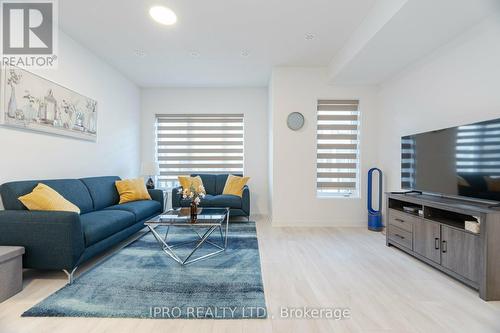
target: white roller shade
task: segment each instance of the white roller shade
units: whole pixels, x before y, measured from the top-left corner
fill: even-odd
[[[177,185],[177,176],[182,175],[188,175],[194,173],[205,173],[216,174],[225,173],[242,174],[244,159],[244,119],[242,114],[157,114],[156,119],[156,130],[157,156],[160,167],[159,185],[169,187]]]
[[[358,196],[359,172],[359,111],[358,109],[359,101],[355,100],[318,100],[317,109],[317,190],[318,196]]]

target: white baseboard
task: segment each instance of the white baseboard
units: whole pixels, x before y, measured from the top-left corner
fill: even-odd
[[[312,220],[304,221],[305,220],[299,221],[282,221],[273,220],[271,223],[273,227],[367,227],[367,221],[355,221],[337,220],[322,221],[320,220],[316,221]]]

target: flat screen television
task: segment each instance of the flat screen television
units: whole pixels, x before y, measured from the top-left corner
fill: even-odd
[[[455,197],[463,197],[481,200],[500,202],[500,118],[492,120],[406,136],[401,138],[401,187],[406,190],[412,190]]]

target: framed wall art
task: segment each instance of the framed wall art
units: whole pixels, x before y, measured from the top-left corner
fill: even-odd
[[[93,141],[97,141],[97,102],[92,99],[35,74],[20,68],[4,66],[1,70],[1,77],[0,86],[1,90],[0,125],[66,136]]]

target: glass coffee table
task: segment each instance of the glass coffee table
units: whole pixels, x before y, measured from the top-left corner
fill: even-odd
[[[186,265],[218,254],[224,251],[227,246],[227,242],[229,215],[229,208],[199,208],[196,222],[191,222],[190,208],[178,208],[180,209],[170,210],[152,219],[144,222],[154,236],[163,251],[181,265]],[[172,243],[173,239],[168,240],[169,232],[171,227],[185,228],[191,230],[196,239],[191,241],[187,241],[178,243]],[[218,249],[202,256],[191,259],[193,255],[203,244],[209,244]],[[188,244],[193,244],[192,250],[183,260],[174,250],[174,249]],[[220,244],[207,239],[217,230],[220,235]],[[155,229],[159,226],[167,226],[164,237]]]

